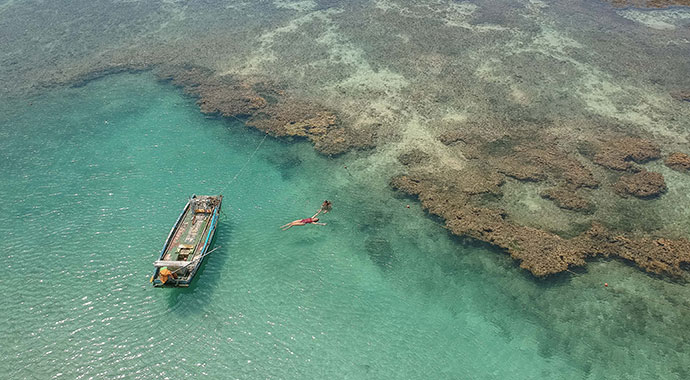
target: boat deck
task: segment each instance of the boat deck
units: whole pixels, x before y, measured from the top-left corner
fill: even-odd
[[[190,209],[184,216],[180,226],[177,230],[162,260],[181,261],[189,261],[193,260],[200,243],[203,244],[204,233],[211,220],[212,214],[204,212],[196,212]]]

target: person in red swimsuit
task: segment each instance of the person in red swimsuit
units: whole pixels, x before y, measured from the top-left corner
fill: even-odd
[[[284,231],[294,226],[302,226],[307,224],[326,225],[326,223],[322,223],[318,222],[319,218],[315,217],[323,210],[318,210],[320,211],[315,214],[309,218],[302,219],[293,221],[282,226],[280,228]]]
[[[326,223],[322,223],[318,222],[320,218],[313,217],[309,217],[311,218],[307,218],[298,220],[296,220],[280,227],[283,231],[288,229],[294,226],[302,226],[307,224],[326,225]]]

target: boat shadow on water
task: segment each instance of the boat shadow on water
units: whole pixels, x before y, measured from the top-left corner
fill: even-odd
[[[213,248],[219,248],[204,259],[192,281],[188,287],[171,287],[165,289],[169,292],[168,299],[168,310],[182,317],[196,314],[203,313],[206,306],[210,303],[213,298],[213,294],[221,280],[223,269],[232,254],[229,250],[230,244],[222,244],[225,242],[229,242],[232,236],[233,226],[231,222],[225,218],[221,218],[218,224]]]

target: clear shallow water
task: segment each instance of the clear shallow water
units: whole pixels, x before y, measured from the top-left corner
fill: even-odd
[[[688,287],[648,277],[620,263],[593,263],[588,273],[535,282],[500,253],[456,241],[409,200],[397,198],[364,175],[348,174],[341,166],[358,158],[351,155],[333,161],[316,155],[308,144],[266,140],[242,174],[230,184],[264,136],[235,122],[204,117],[193,102],[171,86],[155,82],[148,74],[111,76],[79,88],[59,89],[21,103],[3,104],[0,114],[1,192],[6,216],[0,222],[5,270],[0,280],[4,293],[0,370],[10,378],[178,378],[190,376],[221,378],[482,379],[525,378],[687,378],[690,296]],[[215,244],[222,247],[211,256],[190,289],[153,289],[148,281],[155,258],[172,224],[190,193],[225,194],[224,211]],[[293,219],[310,216],[324,198],[333,200],[335,210],[324,217],[326,227],[308,226],[283,232],[277,227]]]

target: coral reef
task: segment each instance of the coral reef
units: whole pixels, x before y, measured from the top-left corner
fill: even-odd
[[[593,203],[577,194],[575,190],[566,186],[559,186],[561,187],[556,187],[545,190],[540,194],[543,198],[551,200],[559,207],[565,209],[576,211],[591,212],[594,207]]]
[[[661,157],[661,151],[659,146],[655,143],[646,139],[627,137],[626,138],[614,139],[601,144],[598,151],[594,156],[594,162],[607,168],[617,170],[624,171],[628,170],[633,171],[637,171],[642,170],[634,164],[637,163],[644,163]]]
[[[676,240],[647,238],[630,238],[609,230],[594,222],[589,230],[571,239],[565,239],[553,233],[533,228],[518,225],[512,222],[504,210],[475,206],[470,203],[467,196],[437,186],[427,179],[402,175],[392,179],[391,186],[408,194],[417,196],[425,209],[432,214],[442,217],[446,222],[446,227],[454,234],[471,237],[505,249],[512,257],[520,262],[520,266],[536,276],[544,276],[561,272],[571,267],[584,265],[586,259],[596,256],[617,257],[632,261],[641,268],[651,273],[678,275],[690,262],[690,241],[683,239]]]
[[[610,256],[619,257],[633,262],[646,271],[657,274],[680,274],[682,270],[686,270],[690,260],[690,241],[686,239],[679,239],[675,240],[660,238],[646,238],[632,239],[607,230],[602,225],[595,225],[581,237],[589,244],[589,256]]]
[[[466,126],[461,130],[446,131],[437,138],[459,157],[465,157],[464,169],[458,169],[433,165],[434,158],[411,149],[398,158],[406,166],[407,172],[392,179],[390,183],[393,188],[417,197],[428,212],[444,219],[447,227],[453,234],[474,238],[504,249],[526,269],[536,276],[544,276],[564,271],[571,267],[585,265],[587,259],[595,256],[616,257],[633,262],[645,271],[674,275],[682,273],[690,262],[690,242],[685,239],[672,240],[647,235],[644,231],[616,229],[615,223],[604,224],[597,221],[596,206],[585,196],[601,186],[612,187],[618,194],[646,199],[653,198],[667,190],[662,174],[647,171],[638,165],[660,157],[661,153],[657,144],[646,139],[631,137],[594,138],[571,143],[557,139],[545,132],[524,129],[519,132],[530,137],[493,136]],[[523,182],[534,182],[552,185],[538,193],[543,198],[553,201],[559,208],[579,212],[587,223],[562,236],[558,226],[548,227],[535,222],[533,226],[522,225],[527,219],[517,222],[514,213],[501,205],[511,205],[502,201],[504,177],[511,177]],[[625,171],[612,186],[609,177],[611,173]],[[680,155],[674,155],[670,162],[682,161]],[[593,162],[603,167],[597,169]]]
[[[483,137],[479,134],[466,131],[450,131],[440,135],[438,140],[447,145],[451,146],[461,142],[465,143],[463,151],[465,157],[489,164],[492,169],[507,176],[523,181],[539,182],[549,179],[556,181],[565,181],[575,189],[582,187],[595,188],[599,186],[599,181],[595,179],[591,171],[571,155],[559,148],[553,136],[543,136],[536,132],[527,133],[535,138],[516,138],[506,135],[497,138]]]
[[[690,6],[690,0],[609,0],[614,6],[619,7],[626,7],[649,8],[665,8],[675,6]]]
[[[664,193],[667,189],[663,176],[659,173],[642,170],[642,171],[629,175],[623,175],[614,186],[614,188],[620,195],[632,195],[639,198],[646,199],[656,197]]]
[[[538,182],[547,178],[545,171],[541,168],[537,166],[529,164],[524,164],[510,159],[506,159],[496,163],[496,168],[498,172],[521,181],[529,181]]]
[[[375,147],[376,132],[375,130],[352,128],[335,128],[330,130],[323,138],[317,139],[312,139],[316,150],[323,154],[333,156],[341,154],[354,149],[361,150]]]
[[[410,165],[423,163],[429,160],[430,155],[419,149],[413,149],[398,156],[398,161],[402,164],[407,166]]]
[[[665,161],[665,165],[670,168],[677,171],[684,172],[690,172],[690,157],[688,154],[677,152],[670,154]]]
[[[544,146],[521,146],[516,148],[517,153],[508,157],[504,160],[503,165],[514,165],[518,163],[532,172],[535,167],[540,171],[549,171],[551,178],[564,180],[575,188],[584,187],[595,188],[600,184],[594,177],[591,171],[586,168],[578,161],[561,150],[554,147]]]
[[[177,85],[183,87],[185,91],[198,97],[197,101],[203,113],[217,113],[226,117],[246,118],[246,125],[250,126],[277,137],[293,136],[306,138],[313,142],[316,149],[325,155],[337,155],[352,149],[373,147],[375,135],[372,131],[342,128],[335,113],[318,104],[303,101],[292,96],[276,85],[254,79],[240,79],[230,75],[219,76],[203,68],[195,67],[161,67],[158,72],[161,78],[170,80]]]

